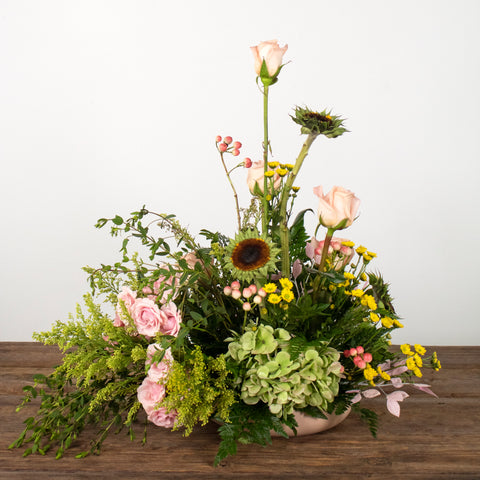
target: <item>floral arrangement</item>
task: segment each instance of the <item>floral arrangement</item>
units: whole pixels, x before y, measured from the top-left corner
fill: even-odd
[[[377,414],[362,405],[361,399],[384,395],[389,412],[399,416],[399,403],[409,396],[403,388],[410,386],[433,394],[425,384],[415,382],[424,367],[441,368],[435,353],[429,356],[421,345],[402,345],[400,351],[390,348],[391,331],[402,327],[383,277],[367,270],[377,254],[348,239],[336,237],[336,232],[348,228],[356,218],[360,202],[353,192],[335,185],[326,195],[321,186],[316,187],[318,224],[312,236],[305,227],[305,216],[316,214],[311,208],[292,215],[299,188],[294,182],[313,142],[319,137],[336,138],[347,132],[343,119],[329,112],[296,107],[291,117],[306,138],[294,163],[281,163],[273,159],[268,131],[268,91],[278,80],[286,48],[271,40],[252,48],[257,79],[264,105],[263,159],[253,163],[248,157],[237,163],[242,144],[228,136],[215,137],[220,161],[233,192],[238,230],[233,239],[219,232],[201,231],[201,244],[172,215],[152,212],[143,207],[126,219],[120,216],[98,220],[97,228],[110,224],[112,236],[123,236],[120,262],[95,268],[86,267],[93,292],[84,297],[86,310],[79,306],[68,322],[57,322],[50,332],[34,334],[34,340],[59,346],[64,353],[63,362],[49,375],[34,375],[34,384],[23,387],[26,394],[22,406],[38,396],[42,400],[36,417],[27,418],[25,430],[11,447],[30,444],[25,453],[42,453],[54,447],[58,459],[89,423],[97,424],[99,431],[90,448],[79,457],[98,452],[109,431],[126,428],[133,438],[132,424],[139,416],[160,427],[183,431],[187,437],[195,426],[216,420],[221,443],[214,464],[236,452],[238,443],[270,444],[272,432],[287,437],[285,426],[296,432],[296,412],[320,419],[352,409],[366,420],[374,436],[377,429]],[[232,173],[245,168],[252,202],[245,208],[240,208]],[[134,239],[149,253],[147,262],[128,248]],[[104,313],[100,304],[113,304],[113,313]]]

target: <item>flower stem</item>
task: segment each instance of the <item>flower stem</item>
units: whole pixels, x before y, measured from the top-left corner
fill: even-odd
[[[282,275],[288,279],[290,276],[290,265],[289,242],[289,236],[287,212],[287,204],[293,184],[306,156],[307,156],[310,147],[318,135],[316,134],[310,133],[305,141],[297,158],[294,167],[288,176],[282,191],[280,203],[280,233],[281,249],[282,271]]]
[[[263,110],[264,135],[263,148],[264,173],[265,174],[268,168],[268,150],[269,146],[268,133],[268,93],[269,89],[268,85],[264,85],[264,89],[263,94],[264,95]],[[264,175],[264,180],[262,202],[262,233],[267,235],[268,221],[268,209],[269,207],[267,198],[268,192],[268,178]]]
[[[223,157],[223,153],[221,151],[220,153],[221,161],[223,166],[225,170],[226,175],[233,191],[236,208],[238,225],[239,232],[241,229],[241,221],[239,204],[238,200],[238,196],[235,188],[230,176],[230,173],[227,168]]]
[[[328,251],[335,229],[329,228],[328,228],[323,247],[321,255],[321,259],[320,264],[318,268],[319,272],[323,272],[325,264],[328,253]]]

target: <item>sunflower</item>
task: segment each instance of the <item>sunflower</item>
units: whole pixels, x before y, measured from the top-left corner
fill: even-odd
[[[233,277],[239,278],[238,280],[247,282],[251,281],[255,278],[261,277],[266,278],[268,273],[277,270],[275,265],[280,249],[275,246],[271,239],[264,235],[260,235],[256,229],[239,232],[226,248],[226,268],[230,269]]]
[[[306,108],[295,107],[295,115],[290,115],[294,122],[302,126],[301,133],[308,134],[312,133],[317,135],[322,134],[330,138],[335,138],[349,131],[343,127],[343,119],[338,116],[332,115],[325,110],[319,113]]]

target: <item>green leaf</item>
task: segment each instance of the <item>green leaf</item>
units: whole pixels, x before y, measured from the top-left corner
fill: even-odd
[[[112,222],[116,225],[120,225],[124,223],[123,218],[118,215],[116,216],[112,219]]]

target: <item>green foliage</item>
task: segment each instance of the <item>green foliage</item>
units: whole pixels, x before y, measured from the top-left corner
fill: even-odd
[[[297,425],[293,415],[289,415],[286,419],[281,420],[270,412],[267,406],[263,404],[248,406],[241,402],[232,405],[229,421],[222,424],[218,430],[221,440],[217,454],[213,465],[218,466],[223,459],[230,455],[235,455],[237,451],[237,444],[247,444],[254,443],[264,447],[271,444],[271,432],[272,430],[285,438],[289,438],[282,425],[286,425],[295,431]]]
[[[371,433],[374,438],[376,438],[378,429],[378,415],[373,411],[367,408],[361,408],[358,404],[354,404],[353,409],[360,415],[360,419],[365,422],[368,426]]]
[[[234,391],[229,385],[231,381],[223,356],[205,358],[200,348],[198,346],[191,354],[186,357],[182,363],[176,361],[171,367],[166,385],[167,395],[161,405],[169,411],[176,409],[178,413],[175,429],[180,426],[185,428],[185,436],[189,436],[193,428],[197,423],[206,424],[212,416],[216,415],[224,421],[228,421],[230,408],[234,401]]]

